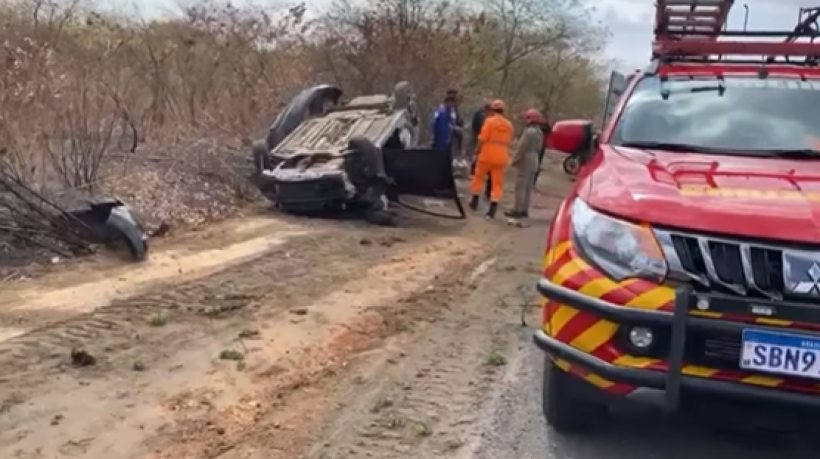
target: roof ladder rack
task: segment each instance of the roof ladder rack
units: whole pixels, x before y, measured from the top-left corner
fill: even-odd
[[[735,0],[657,0],[655,35],[652,47],[652,58],[663,62],[715,62],[739,64],[760,65],[778,63],[791,65],[820,66],[820,41],[814,42],[820,35],[820,7],[800,9],[797,26],[790,30],[727,30],[726,25],[729,12]],[[744,37],[742,41],[732,40],[733,37]]]
[[[728,14],[735,0],[657,0],[656,11],[655,40],[698,40],[709,39],[716,40],[726,25]]]

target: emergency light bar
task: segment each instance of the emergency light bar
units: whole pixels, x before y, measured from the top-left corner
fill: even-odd
[[[817,65],[820,60],[820,43],[815,44],[814,39],[820,36],[818,21],[820,17],[820,8],[801,8],[798,18],[798,24],[792,31],[726,31],[727,17],[735,0],[658,0],[656,6],[655,40],[652,44],[652,58],[665,62],[701,62],[750,63],[749,56],[759,56],[759,63],[774,63],[778,57],[784,62],[794,65]],[[757,38],[757,41],[722,41],[721,37],[734,37]],[[758,40],[765,37],[782,38],[780,42]],[[726,56],[746,56],[746,60],[732,60]],[[809,38],[808,42],[796,42],[801,38]],[[803,58],[802,61],[792,61],[793,57]]]

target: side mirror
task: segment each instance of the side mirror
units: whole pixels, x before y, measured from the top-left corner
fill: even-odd
[[[585,150],[589,150],[597,136],[595,136],[593,131],[592,122],[588,120],[563,120],[555,123],[552,127],[552,131],[549,137],[549,144],[552,149],[560,151],[567,154],[577,154],[581,153]]]

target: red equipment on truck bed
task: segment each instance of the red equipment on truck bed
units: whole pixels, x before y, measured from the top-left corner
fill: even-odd
[[[804,62],[814,63],[820,53],[813,40],[818,36],[818,18],[820,14],[820,8],[800,8],[797,25],[793,30],[783,31],[731,31],[726,29],[728,15],[734,0],[658,0],[656,14],[655,39],[652,45],[652,57],[666,63],[677,61],[719,61],[723,63],[750,63],[777,62],[777,58],[783,58],[785,63],[800,63],[791,59],[801,57]],[[719,37],[764,38],[780,38],[784,41],[752,41],[718,40]],[[796,42],[801,38],[808,38],[809,42]],[[749,59],[750,56],[761,56],[760,60]],[[738,55],[746,57],[738,59]]]
[[[686,39],[696,37],[709,37],[713,39],[725,28],[729,12],[733,3],[733,0],[703,0],[699,1],[685,0],[659,0],[656,9],[656,27],[655,31],[656,39],[663,38],[674,40]]]

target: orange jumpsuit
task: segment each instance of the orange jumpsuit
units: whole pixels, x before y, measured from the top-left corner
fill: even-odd
[[[480,144],[475,171],[471,185],[471,193],[475,196],[481,193],[488,175],[492,186],[490,198],[492,202],[500,202],[504,183],[504,173],[509,163],[509,147],[513,139],[514,131],[512,123],[500,114],[492,114],[486,120],[478,137]]]

